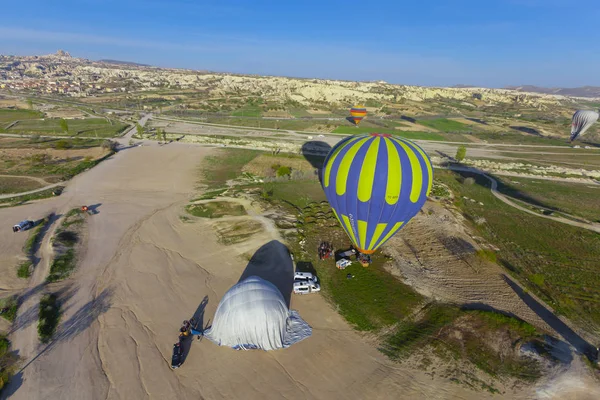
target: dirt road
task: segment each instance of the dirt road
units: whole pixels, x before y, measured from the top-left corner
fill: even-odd
[[[248,261],[242,257],[274,238],[268,226],[248,242],[227,247],[217,241],[212,223],[201,220],[185,221],[180,218],[196,184],[198,163],[210,150],[196,146],[174,143],[165,146],[151,145],[123,150],[93,169],[72,179],[62,196],[20,207],[0,210],[0,220],[39,218],[54,210],[59,215],[83,204],[96,204],[99,213],[89,217],[87,247],[72,278],[61,285],[65,293],[64,311],[55,339],[49,346],[39,346],[34,329],[37,321],[36,297],[49,288],[40,288],[50,257],[47,253],[49,234],[45,236],[39,256],[42,260],[29,284],[30,291],[19,313],[19,322],[10,337],[23,358],[23,367],[2,396],[17,399],[169,399],[192,398],[221,399],[394,399],[398,398],[457,399],[498,398],[486,392],[476,392],[438,376],[433,377],[415,368],[390,362],[364,337],[354,331],[321,295],[292,297],[292,305],[313,328],[313,336],[288,349],[274,352],[238,352],[204,341],[189,343],[184,365],[174,372],[170,368],[171,347],[176,340],[181,321],[194,315],[208,326],[222,296],[240,277]],[[0,254],[18,257],[26,236],[13,234],[7,229],[0,232]],[[504,388],[507,399],[534,399],[534,388],[516,390]],[[267,223],[257,211],[250,214],[263,224]]]

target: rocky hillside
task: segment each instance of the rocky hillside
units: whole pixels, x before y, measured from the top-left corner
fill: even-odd
[[[574,88],[547,88],[528,85],[523,86],[513,86],[507,87],[507,89],[522,92],[550,94],[565,96],[579,97],[596,98],[600,98],[600,87],[590,86],[586,86]]]
[[[329,104],[340,104],[378,102],[400,103],[406,101],[420,102],[441,99],[490,105],[499,104],[518,104],[543,110],[553,105],[569,103],[570,99],[550,94],[516,93],[512,90],[464,87],[458,88],[436,88],[388,84],[384,82],[356,82],[318,79],[303,79],[280,77],[225,74],[177,69],[166,69],[133,64],[117,64],[109,62],[95,61],[71,57],[68,53],[60,51],[55,55],[18,57],[14,56],[0,56],[0,83],[29,80],[65,81],[74,82],[82,87],[86,84],[96,87],[108,87],[118,85],[121,91],[144,91],[160,89],[193,89],[207,92],[215,96],[230,95],[255,95],[273,98],[284,101],[290,100],[304,105],[324,103]],[[71,95],[86,95],[83,90]]]

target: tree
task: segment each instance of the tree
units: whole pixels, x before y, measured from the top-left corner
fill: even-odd
[[[137,135],[141,137],[142,136],[144,132],[144,128],[138,123],[136,123],[136,127]]]
[[[101,146],[104,149],[114,152],[117,150],[118,144],[116,141],[108,140],[109,139],[105,140],[104,140]]]
[[[60,120],[60,126],[63,132],[68,133],[69,128],[68,127],[68,123],[64,118]]]
[[[67,149],[72,147],[72,143],[68,140],[62,139],[55,143],[55,148],[61,150]]]
[[[163,141],[165,141],[166,143],[167,139],[167,135],[166,131],[162,130]]]
[[[28,98],[27,100],[27,104],[29,108],[29,109],[33,109],[33,103],[32,99]]]
[[[455,158],[458,162],[462,162],[465,159],[467,150],[465,146],[463,145],[461,145],[457,150]]]

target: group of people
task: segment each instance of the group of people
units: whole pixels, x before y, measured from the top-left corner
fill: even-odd
[[[180,329],[180,333],[179,334],[180,340],[190,335],[198,335],[198,340],[202,336],[202,332],[198,331],[196,328],[197,323],[194,317],[189,320],[184,320]]]

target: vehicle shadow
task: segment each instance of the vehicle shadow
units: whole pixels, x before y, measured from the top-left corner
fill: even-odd
[[[294,266],[288,248],[283,244],[276,240],[272,240],[258,249],[254,254],[243,272],[238,282],[239,283],[252,276],[256,276],[265,280],[273,284],[282,294],[288,308],[290,307],[291,294],[293,289]]]
[[[589,343],[575,332],[565,323],[561,320],[550,310],[536,300],[529,294],[524,291],[518,284],[505,274],[501,274],[504,280],[523,301],[533,311],[547,324],[564,338],[578,353],[583,354],[591,361],[595,362],[598,356],[596,348]]]
[[[313,274],[315,276],[317,276],[317,272],[312,263],[313,262],[298,261],[296,264],[296,272],[305,272]]]

